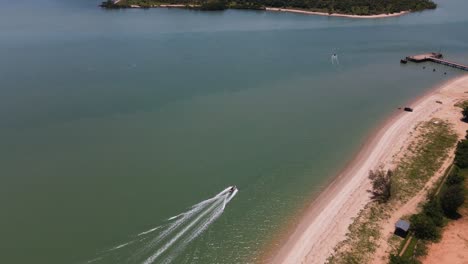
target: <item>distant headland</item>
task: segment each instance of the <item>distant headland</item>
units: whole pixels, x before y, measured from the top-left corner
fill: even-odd
[[[401,0],[391,0],[387,1],[379,0],[373,1],[347,0],[260,0],[253,1],[249,0],[168,0],[162,2],[159,0],[107,0],[99,6],[109,9],[134,8],[182,8],[212,11],[231,9],[245,9],[256,10],[277,11],[298,13],[316,15],[339,16],[362,18],[378,18],[402,15],[411,12],[415,12],[430,9],[434,9],[438,6],[430,0],[415,0],[411,1]]]

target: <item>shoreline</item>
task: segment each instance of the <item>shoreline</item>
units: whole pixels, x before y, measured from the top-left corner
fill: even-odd
[[[410,11],[403,11],[396,13],[385,14],[365,15],[356,15],[340,13],[331,13],[312,11],[290,8],[283,8],[265,7],[262,9],[241,9],[244,10],[265,11],[272,12],[283,12],[300,14],[311,15],[334,17],[356,18],[361,19],[374,19],[383,18],[396,17],[404,15],[411,13]],[[190,4],[186,5],[182,4],[161,4],[159,5],[155,5],[147,7],[136,5],[131,5],[128,7],[119,7],[125,9],[138,9],[161,8],[170,8],[191,9],[195,9],[200,7],[200,5]],[[225,11],[223,10],[215,10],[218,11]]]
[[[435,85],[425,93],[411,100],[406,104],[415,108],[415,113],[409,113],[395,110],[371,131],[355,155],[335,177],[330,180],[325,188],[312,198],[312,202],[304,206],[304,210],[299,216],[299,221],[279,236],[283,242],[270,244],[262,254],[260,258],[261,262],[276,263],[324,263],[339,242],[345,239],[348,227],[359,212],[370,200],[368,192],[370,185],[367,177],[369,170],[373,170],[390,161],[393,154],[392,149],[404,147],[409,133],[414,124],[425,119],[418,120],[419,115],[417,111],[419,107],[426,106],[426,118],[433,113],[429,105],[435,95],[445,88],[461,80],[468,81],[468,75],[462,75]],[[402,136],[401,131],[407,132]]]
[[[281,8],[266,7],[264,11],[280,12],[284,12],[300,14],[311,15],[327,16],[332,17],[342,17],[351,18],[368,19],[385,18],[401,16],[407,14],[412,13],[409,11],[403,11],[396,13],[385,14],[367,15],[353,15],[349,14],[333,13],[320,12],[303,10],[299,9]]]

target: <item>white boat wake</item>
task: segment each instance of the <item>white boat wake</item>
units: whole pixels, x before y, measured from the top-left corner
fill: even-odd
[[[140,263],[144,264],[159,263],[171,263],[183,250],[187,245],[201,234],[218,218],[222,215],[226,206],[238,192],[237,188],[233,187],[228,187],[213,197],[194,205],[187,211],[178,215],[168,218],[167,223],[163,225],[154,227],[140,233],[128,240],[102,252],[86,263]]]

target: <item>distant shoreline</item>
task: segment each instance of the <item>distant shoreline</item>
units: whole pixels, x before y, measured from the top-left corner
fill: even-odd
[[[354,18],[361,19],[370,19],[385,18],[401,16],[407,14],[411,13],[411,11],[403,11],[396,13],[383,14],[365,15],[356,15],[341,13],[330,13],[314,11],[305,10],[301,9],[287,8],[264,7],[257,9],[238,9],[241,10],[256,10],[260,11],[281,12],[294,13],[298,14],[313,15],[323,16],[338,17]],[[143,6],[135,5],[116,7],[114,8],[123,9],[139,9],[162,8],[170,8],[193,9],[198,9],[202,6],[198,5],[190,4],[186,5],[182,4],[159,4],[161,5]],[[113,9],[108,7],[107,7],[102,8]],[[235,8],[227,8],[230,9],[237,9]],[[223,11],[221,10],[214,10],[217,11]]]
[[[368,19],[383,18],[400,16],[411,13],[410,11],[403,11],[396,13],[385,14],[367,15],[352,15],[350,14],[332,13],[319,12],[303,10],[299,9],[281,8],[266,7],[265,9],[266,11],[281,12],[285,12],[302,14],[313,15],[325,16],[338,17],[357,18],[364,19]]]

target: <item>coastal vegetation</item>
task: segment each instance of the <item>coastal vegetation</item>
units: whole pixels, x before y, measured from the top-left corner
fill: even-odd
[[[468,174],[468,166],[461,169],[454,164],[449,170],[445,179],[433,190],[429,193],[427,202],[424,204],[421,212],[410,217],[412,227],[411,228],[412,241],[405,249],[404,245],[409,241],[405,239],[401,244],[400,254],[391,254],[390,261],[391,264],[402,263],[420,263],[418,258],[427,254],[427,249],[428,243],[434,242],[438,242],[442,236],[443,228],[449,220],[455,220],[459,218],[458,209],[462,206],[465,201],[466,192],[465,175]],[[468,151],[463,154],[468,156]],[[465,138],[462,142],[466,142]]]
[[[467,189],[466,186],[466,175],[468,175],[468,130],[465,138],[458,142],[455,153],[454,163],[447,171],[445,176],[439,184],[429,193],[427,201],[422,207],[422,211],[410,217],[411,223],[411,234],[415,238],[405,247],[408,241],[406,240],[401,243],[400,255],[392,254],[390,260],[390,264],[411,263],[420,263],[418,258],[427,254],[427,250],[422,251],[417,248],[427,248],[428,243],[439,241],[442,235],[443,227],[451,220],[455,220],[461,217],[457,210],[466,202]],[[464,116],[468,109],[466,105],[457,105],[463,108],[462,112]]]
[[[462,114],[463,116],[463,121],[467,122],[468,120],[468,106],[465,105],[463,108]]]
[[[355,15],[370,15],[396,13],[404,11],[419,11],[427,9],[435,9],[437,5],[431,0],[415,0],[411,1],[403,0],[254,0],[180,0],[123,0],[117,1],[111,0],[107,0],[100,5],[105,8],[121,8],[140,7],[144,8],[157,7],[163,5],[182,5],[178,7],[196,8],[203,10],[245,9],[254,9],[259,10],[268,7],[283,8],[287,8],[312,11],[328,13],[330,14],[335,13]]]
[[[448,123],[437,119],[422,123],[416,128],[417,139],[407,147],[396,168],[392,172],[380,170],[369,174],[373,188],[370,192],[375,196],[376,189],[379,196],[385,193],[384,199],[373,199],[373,202],[368,203],[350,225],[346,240],[342,241],[335,249],[335,253],[328,259],[328,264],[367,263],[377,248],[377,243],[381,236],[381,224],[390,218],[392,212],[422,191],[430,179],[440,169],[450,150],[456,145],[457,136]],[[412,233],[417,232],[419,237],[433,241],[440,237],[440,226],[445,220],[445,215],[441,208],[440,200],[429,200],[422,213],[418,216],[408,217],[412,224]],[[426,244],[415,238],[410,244],[413,250],[410,258],[406,258],[395,255],[391,256],[390,262],[403,264],[414,263],[414,254],[424,255]],[[381,178],[376,186],[374,179]],[[396,243],[402,243],[400,238]],[[388,195],[387,190],[390,190]]]
[[[372,191],[371,191],[373,195],[372,198],[377,201],[381,203],[385,203],[389,201],[391,197],[392,177],[393,173],[390,169],[386,172],[382,170],[375,171],[375,172],[371,170],[369,173],[369,179],[371,180],[372,184]]]
[[[461,101],[455,104],[455,106],[461,108],[463,112],[464,109],[465,110],[466,107],[467,109],[468,105],[468,101],[464,100]]]

